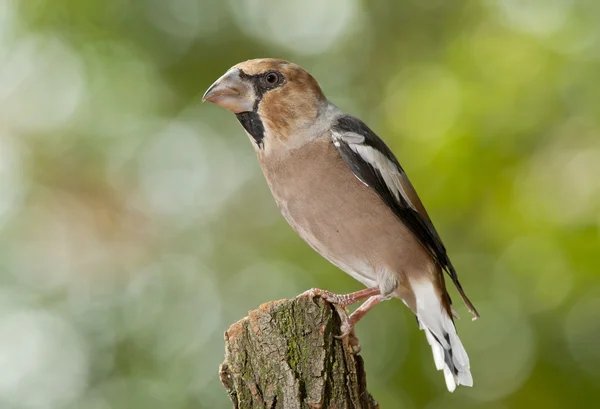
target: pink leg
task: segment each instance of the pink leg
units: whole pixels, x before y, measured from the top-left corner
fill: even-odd
[[[355,324],[371,309],[376,305],[383,300],[383,296],[379,294],[378,295],[372,296],[366,301],[350,315],[349,319],[349,323],[351,327],[348,330],[348,332],[352,330]]]
[[[341,335],[336,337],[342,339],[347,338],[350,345],[356,354],[360,351],[361,347],[354,333],[354,325],[373,307],[380,302],[383,298],[380,292],[379,288],[368,288],[348,294],[335,294],[325,290],[314,288],[302,293],[301,296],[307,296],[312,298],[319,296],[334,305],[341,319]],[[349,316],[345,307],[351,305],[368,298],[362,305]]]
[[[344,307],[357,303],[357,302],[370,297],[381,294],[379,288],[368,288],[348,294],[335,294],[328,291],[315,288],[313,288],[301,294],[301,296],[308,296],[312,298],[319,296],[329,302]]]
[[[359,353],[361,349],[360,344],[354,332],[354,326],[367,312],[384,299],[384,297],[380,294],[372,296],[351,314],[346,320],[342,319],[342,324],[341,328],[342,334],[337,338],[344,338],[348,337],[349,344],[353,349],[355,353]]]

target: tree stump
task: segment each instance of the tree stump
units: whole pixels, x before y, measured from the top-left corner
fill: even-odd
[[[273,301],[262,305],[256,310],[250,311],[248,316],[232,325],[225,333],[226,357],[220,368],[220,378],[232,402],[235,409],[327,409],[331,408],[364,409],[374,409],[379,407],[367,390],[363,360],[359,355],[355,355],[347,341],[335,338],[340,334],[340,320],[334,306],[319,298],[298,297],[292,300]]]

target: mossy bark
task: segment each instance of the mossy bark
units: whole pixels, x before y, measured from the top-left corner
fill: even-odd
[[[340,319],[333,306],[319,298],[300,297],[293,300],[274,301],[261,305],[257,310],[251,311],[247,317],[232,325],[225,333],[226,357],[220,368],[220,378],[236,409],[326,409],[331,408],[364,409],[374,409],[379,407],[366,389],[366,379],[362,358],[354,354],[347,342],[334,337],[340,333]]]

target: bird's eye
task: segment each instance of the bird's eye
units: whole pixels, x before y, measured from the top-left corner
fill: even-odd
[[[279,83],[280,79],[279,75],[275,72],[268,72],[270,73],[266,73],[264,77],[266,83],[271,86],[276,85]]]

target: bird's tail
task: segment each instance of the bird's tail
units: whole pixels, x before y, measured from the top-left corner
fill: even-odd
[[[425,333],[432,350],[435,364],[438,370],[443,370],[447,387],[450,392],[454,391],[457,385],[473,386],[473,381],[468,356],[458,336],[453,322],[447,310],[442,304],[440,297],[431,282],[424,282],[417,285],[412,284],[417,302],[416,315],[419,326]]]
[[[480,315],[477,310],[464,291],[461,284],[458,279],[457,273],[450,261],[448,259],[448,264],[447,271],[456,287],[463,301],[466,305],[469,310],[473,315],[473,320],[476,320],[480,318]]]

